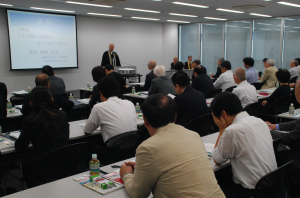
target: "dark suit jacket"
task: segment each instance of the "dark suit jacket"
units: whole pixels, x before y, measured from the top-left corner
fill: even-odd
[[[152,95],[158,93],[162,93],[166,95],[170,94],[175,95],[177,94],[174,88],[172,81],[166,76],[162,77],[157,77],[152,80],[150,90],[149,88],[148,95]]]
[[[208,75],[207,74],[207,70],[205,66],[201,65],[204,71],[204,74]]]
[[[214,87],[214,86],[212,81],[209,76],[208,76],[204,74],[198,76],[194,78],[193,78],[191,87],[203,93],[203,94],[206,98],[207,93],[215,88]]]
[[[185,62],[185,66],[184,69],[189,69],[188,66],[188,62],[189,61]],[[191,63],[192,65],[191,64],[192,68],[193,70],[193,62]]]
[[[92,96],[89,102],[90,107],[93,108],[93,107],[97,102],[101,102],[100,95],[100,93],[97,87],[97,85],[94,85],[93,87]]]
[[[175,65],[173,61],[170,65],[171,65],[171,70],[175,70]]]
[[[51,76],[49,77],[50,81],[50,85],[49,89],[51,92],[55,92],[60,94],[64,94],[65,92],[65,86],[64,82],[62,78],[59,78],[55,76]]]
[[[117,97],[122,98],[123,98],[123,92],[124,92],[126,83],[122,75],[116,72],[112,72],[106,76],[112,76],[118,81],[119,85],[119,96]]]
[[[102,59],[101,66],[105,66],[109,64],[114,65],[112,64],[111,64],[109,58],[108,51],[105,51],[103,54]],[[121,64],[119,58],[119,57],[116,52],[112,52],[115,54],[116,62],[116,66],[121,66]],[[111,58],[113,58],[112,56]]]
[[[148,91],[151,85],[152,80],[155,78],[154,74],[154,70],[151,70],[151,72],[149,72],[146,76],[144,88],[145,91]]]
[[[221,67],[218,66],[217,69],[217,71],[215,75],[213,75],[213,78],[220,78],[218,77],[222,74],[221,69]]]
[[[55,92],[51,92],[52,94],[53,99],[53,103],[54,109],[60,110],[58,109],[62,108],[62,109],[67,112],[71,110],[74,106],[74,103],[71,101],[62,97],[61,94]],[[28,116],[28,115],[32,114],[32,107],[30,103],[30,93],[25,95],[24,96],[23,105],[21,111],[24,116]]]
[[[7,89],[6,84],[5,84],[1,82],[0,83],[0,94],[2,97],[0,104],[0,110],[1,108],[0,112],[1,110],[0,115],[2,117],[6,117],[7,113],[6,109],[7,97]]]
[[[188,124],[191,120],[199,116],[203,115],[208,114],[208,109],[205,98],[202,93],[190,87],[187,87],[181,95],[177,95],[174,99],[176,103],[177,107],[177,115],[176,124],[178,124],[184,126]]]

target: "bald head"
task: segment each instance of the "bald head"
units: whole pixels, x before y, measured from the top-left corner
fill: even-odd
[[[176,57],[173,58],[174,62],[178,62],[178,58]]]
[[[152,60],[150,60],[148,64],[148,66],[149,70],[153,70],[156,66],[156,61]]]
[[[42,73],[38,75],[37,74],[35,81],[36,86],[40,86],[49,87],[49,76],[46,74]]]
[[[109,51],[111,51],[111,53],[114,49],[114,44],[112,43],[110,44],[109,45]]]
[[[234,71],[233,75],[235,82],[235,83],[240,84],[241,82],[246,80],[246,76],[245,69],[244,69],[240,67],[238,69],[237,67]]]

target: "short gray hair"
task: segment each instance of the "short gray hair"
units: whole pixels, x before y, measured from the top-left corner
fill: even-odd
[[[219,58],[218,61],[219,62],[223,63],[225,60],[224,58]]]
[[[154,70],[154,74],[158,77],[162,77],[166,76],[166,71],[165,66],[159,65],[155,67]]]
[[[246,80],[246,74],[245,69],[244,69],[240,67],[239,67],[235,69],[234,72],[234,76],[241,80],[242,81]]]
[[[296,67],[297,65],[298,67],[299,63],[297,60],[293,60],[293,64],[294,63]]]
[[[271,59],[268,59],[266,62],[272,66],[276,65],[275,64],[275,60]]]

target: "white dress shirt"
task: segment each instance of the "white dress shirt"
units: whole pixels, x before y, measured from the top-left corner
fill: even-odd
[[[83,130],[87,133],[91,133],[96,130],[100,125],[101,129],[101,133],[104,141],[105,142],[112,137],[120,134],[126,132],[137,130],[137,126],[136,121],[137,117],[135,107],[132,102],[126,100],[122,100],[117,97],[110,97],[107,101],[94,105],[94,106],[87,122]]]
[[[216,89],[221,88],[223,93],[227,88],[233,87],[231,86],[235,86],[237,85],[234,81],[233,76],[233,72],[230,70],[225,71],[227,72],[222,73],[219,77],[215,82],[214,85]]]
[[[244,109],[247,105],[257,102],[258,102],[256,88],[252,85],[247,82],[247,80],[243,80],[234,90],[233,88],[232,94],[233,92],[236,96],[237,95],[241,102]]]
[[[220,138],[217,147],[213,151],[213,157],[216,162],[223,163],[230,159],[232,168],[234,182],[241,185],[245,188],[254,189],[257,183],[263,176],[277,168],[277,165],[273,148],[273,142],[269,128],[265,122],[258,118],[251,116],[246,112],[240,112],[235,118],[232,124],[226,128]]]
[[[291,79],[295,77],[299,76],[299,71],[297,67],[293,67],[289,69],[290,75],[291,75],[290,78]]]

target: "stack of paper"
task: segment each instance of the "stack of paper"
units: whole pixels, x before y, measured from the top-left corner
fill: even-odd
[[[204,143],[207,153],[209,156],[212,156],[212,153],[214,149],[215,145],[215,144],[208,143]]]
[[[22,90],[20,91],[11,92],[15,95],[24,95],[29,93],[24,90]]]
[[[14,138],[17,139],[18,139],[21,133],[19,132],[10,132],[9,135]]]

